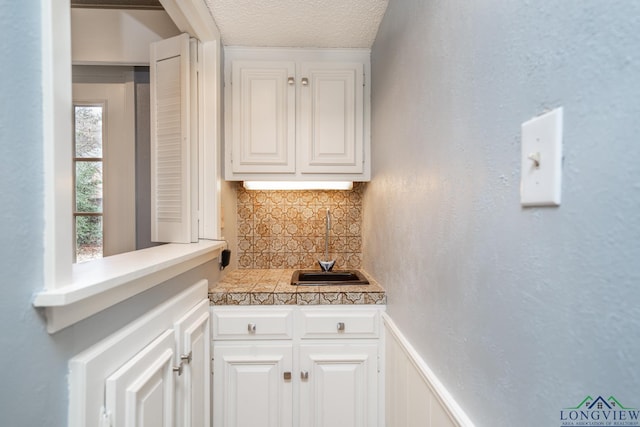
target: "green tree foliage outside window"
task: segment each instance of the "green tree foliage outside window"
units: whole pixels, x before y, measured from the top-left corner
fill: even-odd
[[[102,127],[103,123],[102,114],[103,106],[86,106],[76,105],[75,110],[75,157],[76,213],[81,214],[76,216],[76,235],[77,257],[78,261],[100,257],[102,253],[102,245],[103,233],[101,216],[89,215],[80,215],[84,213],[102,213],[102,200],[103,196],[102,187],[103,182],[102,171]]]
[[[86,212],[97,213],[102,211],[102,199],[101,195],[102,179],[101,163],[97,162],[78,162],[76,168],[76,208],[77,212]],[[78,244],[96,245],[102,243],[102,231],[101,218],[96,216],[79,216],[76,223]]]

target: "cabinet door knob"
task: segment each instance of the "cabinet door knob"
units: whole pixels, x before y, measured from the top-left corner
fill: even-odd
[[[188,364],[191,363],[192,359],[192,351],[191,351],[187,354],[182,354],[180,357],[181,361]]]
[[[172,369],[173,372],[177,372],[179,377],[180,375],[181,377],[183,370],[183,363],[179,363],[181,364],[178,366],[174,366]]]
[[[256,333],[256,324],[254,323],[249,323],[247,328],[249,333]]]
[[[301,379],[304,380],[308,380],[309,376],[309,375],[308,371],[301,371]]]
[[[341,332],[345,331],[345,326],[344,322],[338,322],[337,325],[337,330]]]
[[[291,372],[284,372],[283,376],[284,378],[284,380],[291,380],[292,375]]]
[[[288,77],[288,81],[287,79],[289,85],[294,85],[295,83],[295,78],[293,77]]]
[[[301,82],[303,86],[308,86],[309,82],[308,78],[305,77],[301,79]]]

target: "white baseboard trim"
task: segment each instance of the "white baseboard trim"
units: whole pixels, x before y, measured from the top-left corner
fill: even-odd
[[[402,411],[397,416],[396,423],[404,417],[422,417],[429,426],[440,427],[446,424],[461,427],[474,427],[473,423],[401,332],[387,313],[382,313],[383,323],[384,321],[387,351],[395,351],[399,349],[406,357],[406,361],[395,362],[395,368],[403,372],[394,372],[394,364],[388,357],[386,369],[388,378],[404,375],[412,380],[418,376],[431,393],[432,396],[414,396],[410,393],[400,390],[400,398],[395,399],[402,408],[389,407],[389,404],[394,405],[394,400],[388,400],[386,413],[392,418],[395,411]],[[390,399],[394,385],[387,381],[386,397]],[[410,408],[411,401],[419,402],[423,407]],[[431,404],[424,408],[424,403],[428,398]],[[404,397],[401,393],[411,394]],[[394,350],[389,346],[395,345]],[[416,415],[411,414],[415,410]]]

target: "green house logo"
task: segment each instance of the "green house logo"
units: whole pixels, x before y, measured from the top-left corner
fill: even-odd
[[[606,399],[601,396],[594,398],[589,395],[584,398],[577,406],[564,408],[560,412],[560,418],[561,426],[589,427],[593,426],[610,427],[635,426],[640,426],[640,410],[631,407],[627,407],[620,403],[614,396],[610,396]]]

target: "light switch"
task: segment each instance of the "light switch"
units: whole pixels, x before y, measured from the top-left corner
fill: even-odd
[[[560,206],[561,198],[562,156],[563,110],[561,107],[522,123],[521,185],[521,205],[526,206]]]

